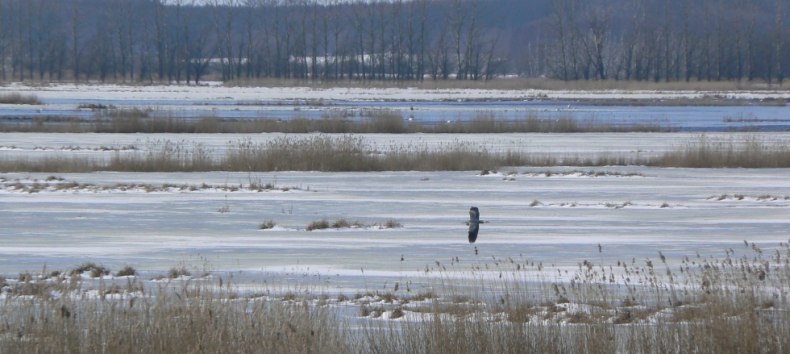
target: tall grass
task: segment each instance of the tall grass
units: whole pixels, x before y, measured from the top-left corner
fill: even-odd
[[[106,170],[108,165],[102,160],[85,157],[74,156],[68,157],[61,157],[50,156],[46,157],[32,159],[28,158],[16,159],[0,159],[0,171],[7,172],[49,172],[72,173],[92,172]]]
[[[504,165],[520,165],[526,163],[520,154],[510,152],[494,153],[475,145],[459,142],[435,148],[424,146],[394,146],[382,151],[358,136],[347,135],[336,137],[318,135],[300,139],[285,137],[261,144],[247,142],[241,144],[237,150],[230,150],[225,165],[231,170],[273,171],[280,170],[352,171],[423,170],[465,170],[490,169]]]
[[[769,254],[752,244],[753,252],[736,258],[734,250],[727,250],[725,258],[687,257],[673,266],[659,251],[654,259],[618,261],[616,265],[595,265],[585,259],[569,280],[550,283],[540,279],[553,278],[551,272],[524,260],[498,259],[475,268],[471,289],[459,297],[462,301],[435,303],[422,311],[428,315],[402,324],[385,323],[368,327],[367,343],[371,352],[410,352],[419,353],[452,352],[472,353],[485,352],[510,353],[611,353],[616,352],[639,353],[716,353],[729,352],[746,353],[787,352],[790,347],[790,303],[785,295],[790,288],[789,247],[784,243]]]
[[[58,172],[124,171],[151,172],[200,171],[373,171],[398,170],[472,170],[493,169],[498,166],[529,164],[526,156],[509,151],[492,152],[473,144],[458,142],[432,148],[426,145],[379,147],[369,143],[363,137],[351,135],[334,136],[322,135],[310,135],[302,137],[285,136],[261,144],[246,140],[231,142],[225,153],[214,152],[199,144],[161,140],[149,141],[145,150],[130,152],[117,152],[108,159],[84,157],[49,157],[38,159],[12,159],[0,160],[0,171]]]
[[[650,165],[666,167],[713,168],[790,168],[790,145],[786,142],[767,142],[756,137],[751,137],[738,141],[731,139],[712,139],[702,134],[698,139],[689,142],[684,146],[664,154],[649,162]]]
[[[0,332],[0,352],[9,353],[268,353],[349,352],[348,342],[341,330],[341,323],[324,308],[310,306],[303,302],[273,302],[250,298],[238,298],[230,291],[210,291],[204,286],[186,285],[173,289],[161,286],[145,291],[129,291],[125,288],[104,288],[93,298],[67,289],[65,284],[54,284],[47,291],[62,292],[63,296],[54,298],[48,296],[20,297],[5,301],[0,307],[4,324]]]
[[[353,135],[319,135],[285,136],[261,143],[245,140],[231,142],[224,152],[213,151],[200,144],[183,141],[158,140],[150,141],[146,149],[124,152],[117,152],[108,159],[85,157],[47,157],[36,159],[0,159],[0,172],[80,172],[105,171],[153,172],[232,171],[321,171],[328,172],[351,171],[431,171],[494,170],[507,166],[587,166],[642,165],[667,167],[706,168],[790,168],[790,146],[780,142],[767,142],[753,137],[742,141],[728,140],[711,140],[704,135],[682,147],[657,156],[644,157],[637,154],[603,154],[596,156],[579,156],[560,154],[533,154],[508,150],[492,151],[487,147],[459,140],[434,147],[419,144],[405,145],[379,146],[370,143],[361,136]]]
[[[275,133],[385,133],[392,134],[415,133],[580,133],[591,132],[660,132],[673,131],[672,127],[657,124],[619,125],[591,120],[580,120],[570,116],[555,118],[542,118],[532,114],[516,119],[503,119],[492,113],[481,112],[470,120],[446,122],[422,122],[406,120],[398,111],[384,110],[365,110],[362,117],[349,118],[343,113],[333,115],[329,114],[317,119],[298,117],[285,120],[263,118],[255,119],[227,119],[215,117],[183,118],[147,109],[98,109],[90,119],[67,117],[34,117],[28,125],[23,122],[0,122],[0,131],[12,132],[129,133]]]
[[[136,153],[131,155],[116,153],[107,164],[103,165],[99,170],[138,172],[159,172],[202,171],[220,170],[219,166],[211,156],[211,152],[201,144],[195,144],[187,142],[176,142],[169,140],[155,140],[148,143],[152,148],[144,152]]]
[[[147,352],[213,352],[483,353],[669,353],[783,353],[790,349],[790,304],[786,295],[790,289],[790,247],[784,243],[770,251],[746,243],[744,251],[728,249],[722,259],[705,256],[684,257],[675,265],[658,250],[654,258],[620,260],[616,264],[594,264],[587,260],[579,262],[578,270],[565,274],[526,259],[496,258],[461,269],[459,263],[435,264],[418,283],[430,282],[435,293],[422,291],[414,294],[400,287],[389,293],[370,292],[351,298],[341,294],[334,299],[308,291],[273,290],[242,292],[221,280],[209,284],[182,280],[169,283],[144,283],[135,279],[124,279],[121,285],[99,282],[95,290],[83,288],[77,278],[55,274],[45,277],[22,273],[16,281],[6,280],[4,300],[0,305],[0,352]],[[360,308],[356,315],[349,309]]]
[[[490,113],[480,113],[473,119],[469,121],[440,122],[436,125],[422,128],[418,128],[418,132],[435,133],[473,134],[478,133],[584,133],[607,132],[668,132],[674,130],[670,127],[654,124],[620,125],[598,122],[594,120],[579,120],[569,115],[556,118],[540,118],[531,114],[524,119],[508,120],[503,120]]]

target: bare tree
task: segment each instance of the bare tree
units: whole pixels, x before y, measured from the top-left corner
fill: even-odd
[[[167,33],[169,32],[165,15],[166,7],[160,0],[155,0],[155,36],[157,57],[158,77],[160,81],[164,79],[165,75],[167,58],[168,46]]]
[[[239,5],[239,0],[211,0],[210,4],[212,7],[212,22],[215,30],[217,51],[222,73],[222,79],[226,81],[235,79],[240,69],[240,58],[234,50],[235,40],[234,24],[235,22],[236,9]]]
[[[417,38],[417,48],[416,53],[411,54],[412,57],[416,56],[416,74],[417,80],[422,81],[423,79],[425,68],[425,58],[426,42],[427,40],[426,35],[430,30],[427,24],[427,0],[415,0],[409,3],[415,7],[411,14],[418,13],[419,19],[419,28]]]
[[[661,47],[663,58],[662,62],[663,66],[663,77],[666,82],[670,81],[671,77],[673,63],[672,62],[672,40],[674,35],[673,30],[674,26],[674,22],[670,11],[671,7],[670,0],[664,0],[663,9],[663,13],[661,33],[662,45]]]
[[[691,29],[690,31],[691,11],[691,4],[692,0],[684,0],[682,6],[683,28],[682,37],[684,72],[684,79],[686,82],[690,82],[693,72],[693,51],[695,46],[692,42]]]
[[[553,0],[552,7],[552,18],[554,25],[556,35],[558,36],[559,66],[560,77],[564,80],[573,80],[578,79],[577,41],[578,26],[577,17],[579,2],[578,0]]]
[[[482,71],[482,55],[481,30],[478,21],[479,2],[476,0],[471,0],[468,17],[469,21],[467,30],[465,47],[464,62],[463,79],[468,79],[477,80],[481,77]]]
[[[6,69],[9,44],[9,39],[11,35],[11,31],[8,27],[8,21],[7,19],[8,13],[5,2],[0,2],[0,77],[4,82],[7,78],[7,73]]]
[[[757,11],[754,0],[747,0],[748,7],[747,12],[746,29],[744,33],[744,37],[741,41],[741,45],[746,48],[742,49],[745,51],[744,56],[745,56],[743,65],[746,77],[750,81],[754,80],[756,72],[755,57],[755,32],[757,17]]]
[[[773,65],[776,78],[780,86],[783,84],[784,76],[782,61],[783,42],[784,40],[783,32],[784,4],[784,0],[775,0],[775,7],[774,11],[775,15],[774,20],[774,39],[773,50],[774,54],[773,59],[774,63]]]
[[[466,20],[467,13],[464,0],[453,0],[451,5],[450,22],[449,20],[451,31],[452,31],[456,66],[457,68],[456,78],[460,79],[464,78],[466,70],[465,65],[465,51],[463,47],[465,33],[464,28],[466,24]]]
[[[605,81],[607,78],[604,57],[604,52],[610,24],[611,8],[606,2],[599,3],[593,2],[588,2],[589,8],[585,11],[588,17],[587,19],[589,31],[583,42],[586,49],[588,61],[593,65],[595,74],[594,77]]]
[[[266,77],[323,80],[342,79],[421,80],[426,73],[437,79],[489,79],[506,70],[532,76],[546,76],[566,80],[725,80],[758,79],[782,83],[790,60],[787,44],[787,0],[539,0],[527,2],[516,0],[387,0],[365,1],[323,0],[0,0],[0,78],[19,80],[132,80],[198,82],[213,73],[224,80]],[[524,16],[507,16],[508,7],[525,11]]]
[[[449,30],[449,22],[444,20],[438,28],[435,37],[432,41],[428,55],[430,69],[429,69],[432,80],[440,79],[447,80],[451,74],[453,68],[452,66],[450,37]]]

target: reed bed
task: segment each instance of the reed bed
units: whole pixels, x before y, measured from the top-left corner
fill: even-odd
[[[105,159],[72,156],[66,157],[49,157],[33,159],[7,159],[0,161],[0,171],[61,172],[124,171],[128,172],[225,171],[381,171],[408,170],[462,170],[493,169],[498,166],[525,165],[530,163],[525,156],[509,151],[493,152],[473,144],[458,142],[436,147],[420,145],[378,147],[367,142],[363,137],[351,135],[334,136],[322,135],[309,135],[302,137],[282,137],[263,143],[257,143],[247,140],[231,142],[225,152],[212,151],[200,144],[162,140],[149,141],[145,149],[113,153]]]
[[[85,285],[85,273],[43,272],[39,275],[21,274],[15,279],[0,279],[3,292],[0,308],[0,352],[148,352],[218,352],[287,353],[298,352],[455,353],[607,353],[618,352],[641,353],[768,353],[787,352],[790,347],[790,306],[786,295],[790,289],[790,248],[786,242],[768,250],[744,241],[744,246],[726,249],[723,257],[685,256],[669,259],[659,250],[653,258],[621,260],[614,264],[598,264],[582,259],[575,271],[556,269],[523,258],[481,259],[453,261],[426,266],[425,278],[404,284],[431,284],[419,290],[397,285],[389,292],[370,291],[352,296],[338,294],[332,297],[320,290],[267,289],[244,292],[217,274],[204,278],[177,277],[166,281],[147,281],[135,276],[112,279],[93,277],[93,286]]]
[[[6,300],[0,307],[5,326],[0,331],[0,351],[6,353],[227,353],[265,353],[350,352],[341,324],[326,308],[310,306],[302,302],[265,301],[252,298],[236,298],[233,293],[222,289],[212,292],[201,286],[186,284],[170,290],[164,285],[143,291],[130,280],[132,286],[114,287],[102,287],[93,292],[81,292],[68,289],[68,281],[56,281],[48,285],[48,289]],[[65,295],[56,298],[46,295],[54,291]]]
[[[790,168],[790,144],[786,142],[769,142],[756,137],[748,137],[744,140],[722,139],[712,139],[702,135],[695,140],[690,141],[685,145],[656,158],[647,163],[654,166],[670,167],[705,168]]]
[[[642,165],[664,167],[705,168],[790,168],[790,145],[780,141],[769,142],[753,137],[742,140],[724,139],[710,139],[703,135],[674,150],[654,156],[635,154],[603,154],[595,156],[578,156],[563,154],[531,154],[527,152],[507,150],[497,150],[460,140],[435,146],[415,144],[405,145],[379,146],[370,143],[361,136],[311,134],[302,136],[285,136],[261,143],[245,140],[231,142],[223,152],[214,151],[201,144],[187,141],[151,140],[144,149],[135,149],[128,151],[115,151],[106,158],[50,155],[33,159],[6,158],[0,161],[0,172],[82,172],[105,171],[152,172],[241,171],[318,171],[330,172],[353,171],[441,171],[495,170],[509,166],[589,166]]]
[[[184,118],[153,110],[136,108],[128,109],[105,108],[96,110],[90,119],[70,117],[34,117],[28,122],[0,122],[0,132],[85,133],[225,133],[244,134],[267,133],[325,133],[342,134],[381,133],[394,134],[417,133],[452,133],[456,134],[493,133],[577,133],[600,132],[663,132],[674,131],[671,127],[655,124],[620,125],[590,120],[579,120],[570,115],[557,118],[542,118],[532,114],[519,119],[504,119],[492,113],[482,112],[470,120],[445,122],[421,122],[407,120],[397,111],[377,109],[362,111],[362,117],[347,117],[347,113],[328,114],[323,117],[315,119],[300,117],[285,120],[264,118],[254,119],[227,119],[214,117]]]

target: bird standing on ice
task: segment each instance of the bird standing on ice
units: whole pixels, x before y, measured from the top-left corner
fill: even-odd
[[[470,214],[470,219],[467,223],[469,226],[468,233],[468,237],[469,243],[474,243],[477,238],[479,230],[479,224],[485,222],[480,220],[480,216],[479,209],[475,206],[471,207],[469,212]]]

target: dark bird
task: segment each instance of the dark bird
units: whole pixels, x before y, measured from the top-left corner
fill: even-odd
[[[471,207],[469,212],[470,214],[470,219],[467,224],[469,225],[468,233],[468,237],[469,243],[474,243],[477,238],[479,230],[479,224],[484,222],[480,220],[480,214],[478,208],[473,206]]]

